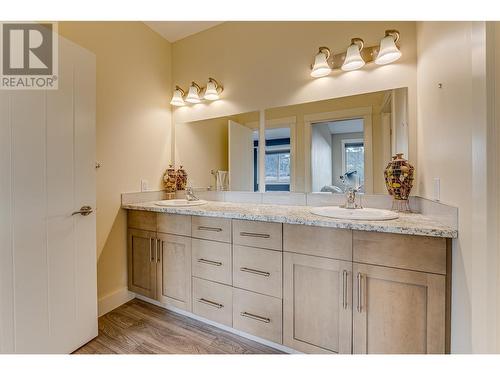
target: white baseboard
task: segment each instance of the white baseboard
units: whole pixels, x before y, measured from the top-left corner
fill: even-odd
[[[99,317],[111,311],[125,303],[135,298],[135,294],[129,291],[127,287],[124,287],[113,292],[103,297],[98,299],[98,315]]]
[[[303,353],[288,347],[247,333],[204,318],[196,315],[190,312],[185,311],[175,307],[164,305],[158,301],[136,294],[136,298],[174,312],[179,314],[216,327],[223,330],[237,335],[262,344],[290,354],[303,354]]]

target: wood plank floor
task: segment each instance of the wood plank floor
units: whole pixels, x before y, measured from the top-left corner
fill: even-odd
[[[277,350],[222,330],[215,327],[167,310],[140,300],[136,298],[99,318],[99,332],[98,337],[77,350],[74,354],[214,354],[274,354],[283,353]]]

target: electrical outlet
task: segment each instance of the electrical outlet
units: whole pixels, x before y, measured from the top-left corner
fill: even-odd
[[[148,180],[144,179],[141,179],[141,192],[144,192],[149,190],[149,184]]]
[[[434,178],[434,187],[433,198],[435,201],[439,201],[440,199],[440,178]]]

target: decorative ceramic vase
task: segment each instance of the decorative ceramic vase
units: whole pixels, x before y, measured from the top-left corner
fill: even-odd
[[[399,153],[394,156],[392,161],[387,166],[384,172],[385,180],[388,191],[391,196],[393,196],[393,209],[400,211],[410,211],[408,200],[413,185],[414,175],[414,167],[404,158],[402,153]]]
[[[163,178],[164,184],[165,189],[167,193],[174,193],[177,189],[177,174],[173,165],[169,165],[169,167],[164,174]]]
[[[186,189],[187,181],[188,176],[186,171],[184,170],[182,164],[177,171],[177,180],[176,184],[177,186],[177,190],[184,190]]]

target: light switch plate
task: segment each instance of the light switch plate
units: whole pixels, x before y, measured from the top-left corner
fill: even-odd
[[[148,180],[144,179],[141,179],[141,192],[144,192],[149,190],[149,184]]]

